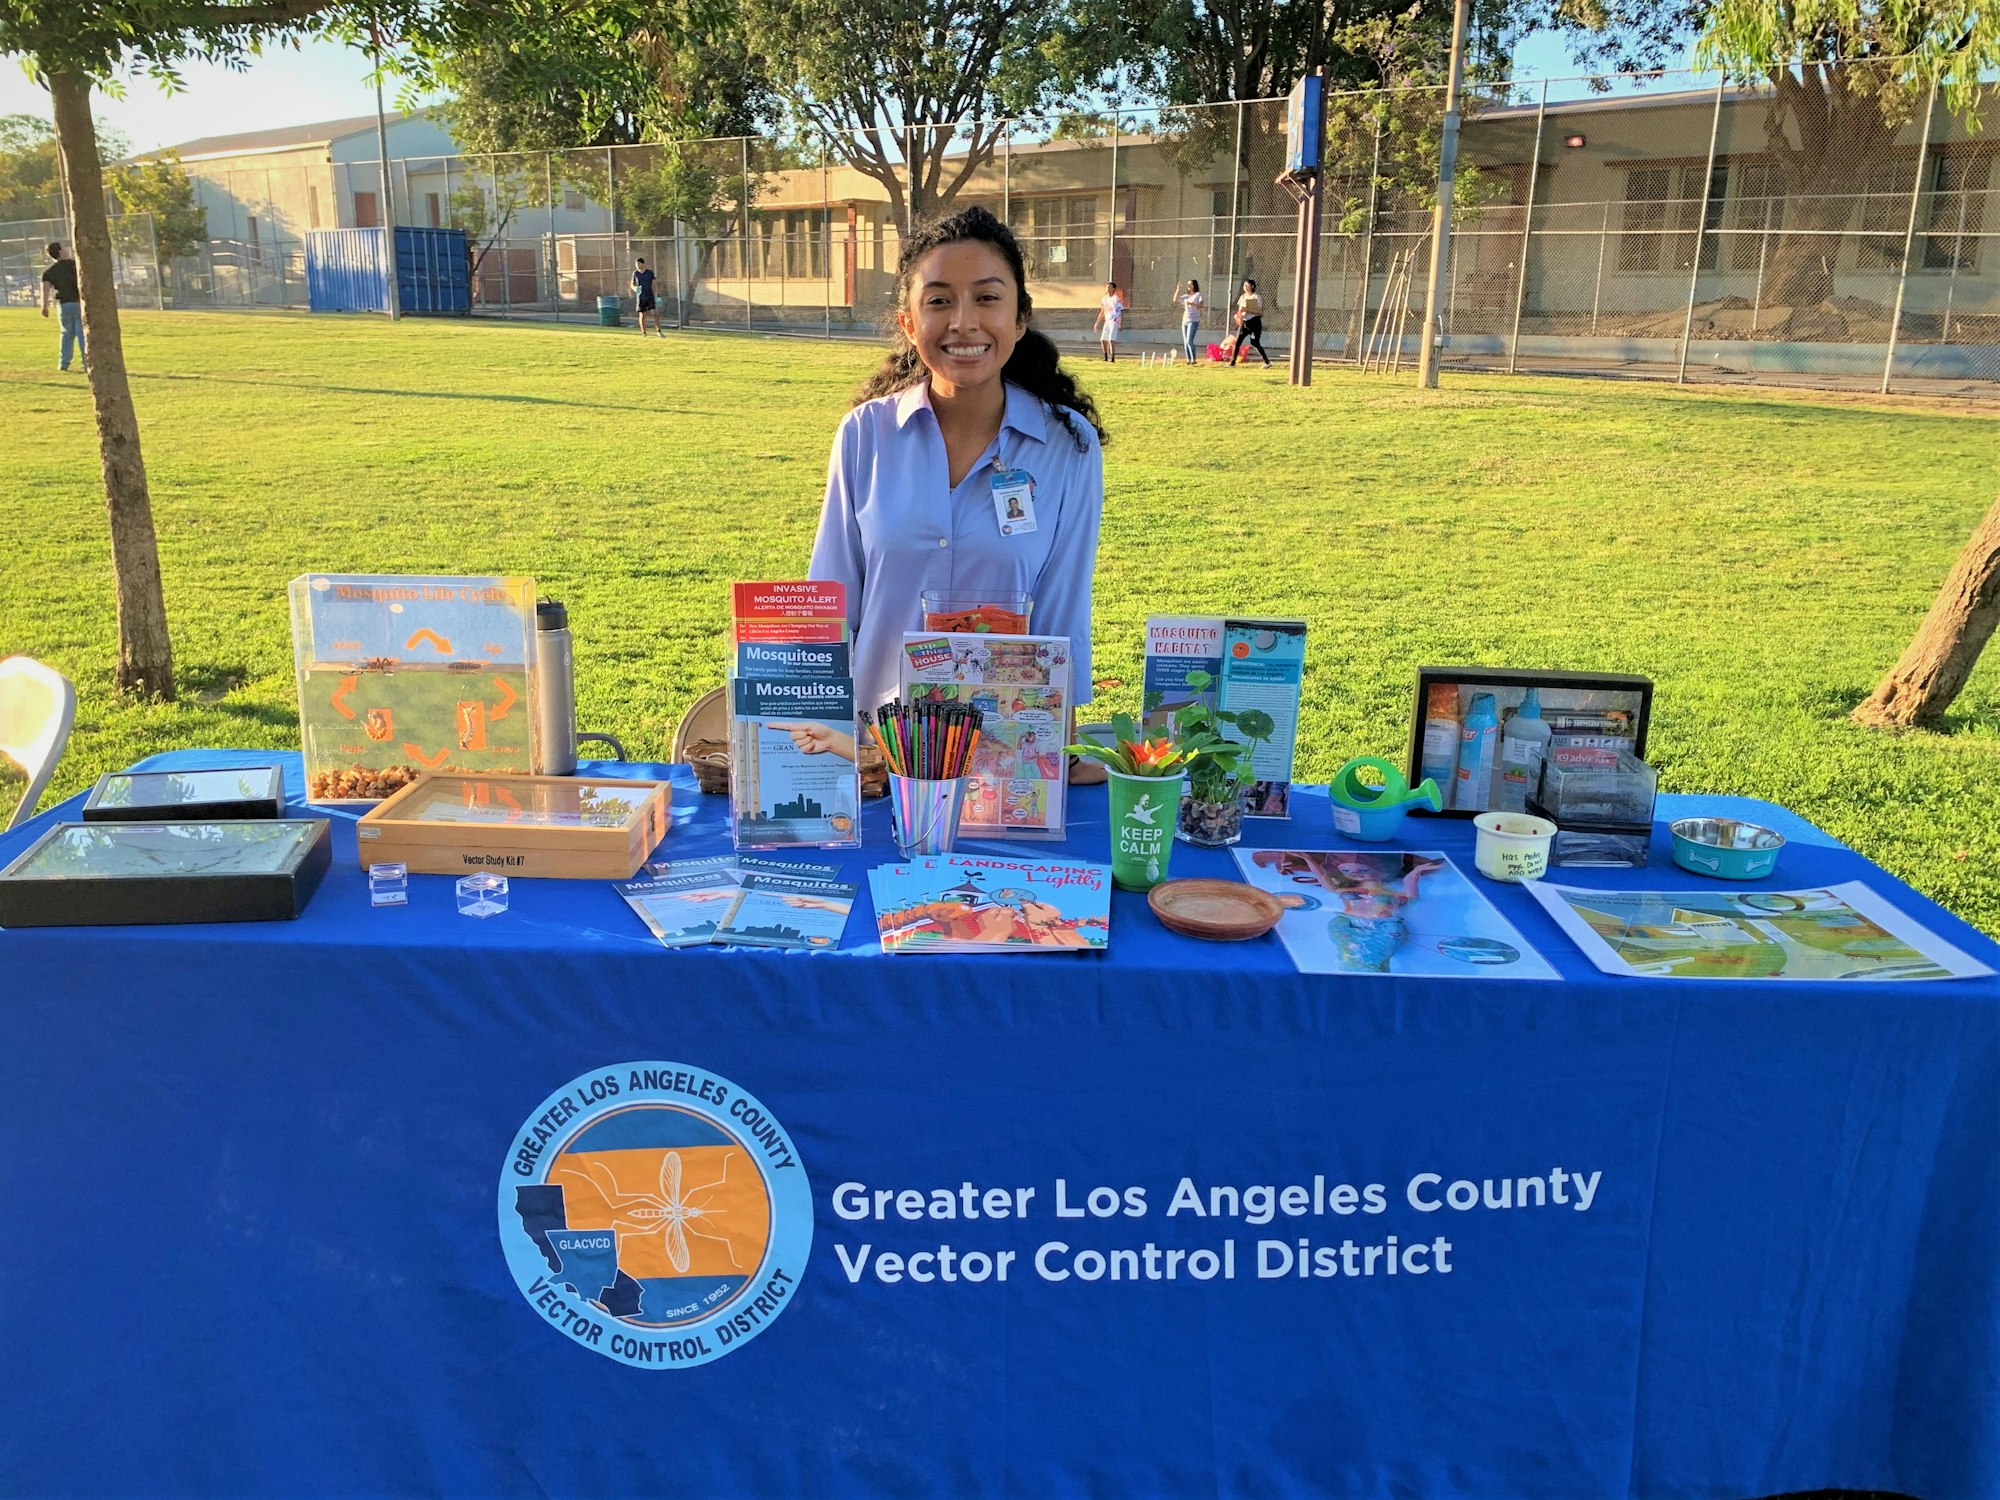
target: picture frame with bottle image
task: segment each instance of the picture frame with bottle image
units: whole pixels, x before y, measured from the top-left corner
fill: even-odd
[[[1435,779],[1445,796],[1443,811],[1413,810],[1413,816],[1470,819],[1487,810],[1522,810],[1535,792],[1542,758],[1559,750],[1566,758],[1615,757],[1623,751],[1644,760],[1654,687],[1650,678],[1633,674],[1477,667],[1419,666],[1406,753],[1411,782]]]

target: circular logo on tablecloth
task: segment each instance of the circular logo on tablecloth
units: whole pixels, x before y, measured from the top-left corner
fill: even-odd
[[[790,1137],[760,1102],[727,1079],[685,1063],[650,1061],[610,1065],[581,1076],[552,1093],[525,1123],[502,1170],[498,1198],[499,1230],[508,1265],[530,1307],[571,1340],[622,1363],[648,1369],[702,1365],[741,1346],[769,1325],[798,1294],[814,1232],[811,1189]]]

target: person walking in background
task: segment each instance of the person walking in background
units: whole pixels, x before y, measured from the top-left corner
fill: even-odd
[[[1177,289],[1175,299],[1183,307],[1183,350],[1185,359],[1191,366],[1196,360],[1196,342],[1205,301],[1198,279],[1191,278]]]
[[[660,337],[664,336],[660,326],[655,293],[656,273],[648,267],[645,259],[637,259],[630,283],[634,292],[639,331],[642,337],[646,334],[648,318],[652,319],[654,333]]]
[[[77,264],[65,251],[61,244],[52,242],[45,247],[51,262],[42,273],[41,315],[47,318],[52,300],[56,304],[61,331],[59,369],[66,372],[71,368],[72,346],[81,358],[84,372],[89,370],[87,349],[85,345]]]
[[[1108,282],[1105,295],[1100,299],[1099,311],[1093,328],[1099,333],[1101,360],[1115,363],[1122,320],[1127,307],[1116,282]]]
[[[1242,283],[1242,293],[1237,300],[1236,313],[1237,331],[1232,344],[1229,365],[1233,367],[1244,343],[1248,340],[1256,349],[1267,369],[1272,363],[1261,341],[1263,328],[1262,320],[1263,302],[1256,290],[1256,281],[1245,277]]]

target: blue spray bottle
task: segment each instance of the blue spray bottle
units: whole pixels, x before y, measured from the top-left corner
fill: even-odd
[[[1456,810],[1484,811],[1489,808],[1500,731],[1494,694],[1481,692],[1474,695],[1462,725],[1460,753],[1451,805]]]

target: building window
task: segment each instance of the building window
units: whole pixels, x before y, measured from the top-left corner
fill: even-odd
[[[1738,185],[1731,235],[1730,265],[1732,269],[1755,271],[1767,259],[1769,238],[1781,228],[1783,220],[1785,173],[1773,163],[1740,163],[1737,169]]]
[[[247,217],[246,228],[246,241],[250,258],[254,261],[261,261],[260,230],[258,216],[252,215]]]
[[[572,188],[566,188],[563,195],[563,208],[565,212],[574,213],[581,213],[585,206],[584,196],[580,191]]]
[[[377,227],[379,223],[376,193],[357,191],[352,194],[354,225],[362,228]]]
[[[430,192],[425,194],[427,216],[429,226],[435,228],[442,227],[442,207],[439,193]]]
[[[1097,280],[1097,252],[1098,198],[1093,196],[1068,199],[1065,276],[1077,280]]]
[[[318,229],[321,225],[319,193],[316,185],[308,185],[308,228]]]
[[[1924,226],[1926,233],[1922,267],[1931,270],[1975,270],[1982,229],[1987,180],[1992,159],[1987,156],[1938,156],[1932,172],[1932,189],[1929,210]]]
[[[1861,178],[1863,199],[1856,265],[1861,269],[1894,270],[1901,268],[1914,176],[1914,163],[1891,160],[1871,163]]]
[[[1671,173],[1667,168],[1645,168],[1628,171],[1618,254],[1618,270],[1622,272],[1651,272],[1661,269]]]
[[[1719,263],[1719,236],[1727,195],[1728,164],[1716,163],[1705,178],[1701,166],[1635,168],[1628,172],[1617,269],[1624,272],[1684,271],[1693,267],[1698,249],[1700,269],[1714,269]]]

